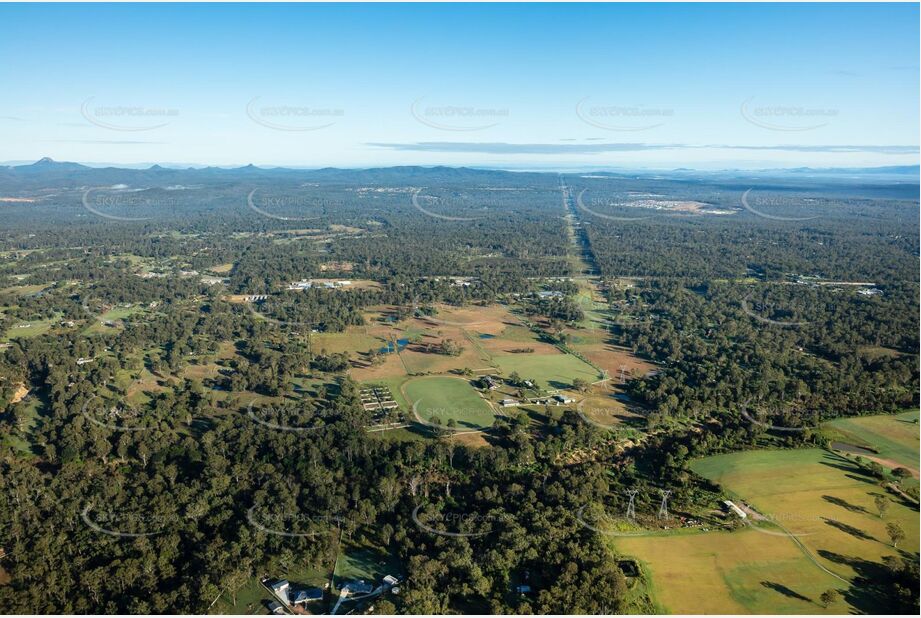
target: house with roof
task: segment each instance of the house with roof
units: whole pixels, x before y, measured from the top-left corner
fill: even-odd
[[[385,588],[391,588],[395,587],[399,583],[399,579],[391,575],[387,575],[383,577],[382,583]]]
[[[269,587],[276,596],[286,604],[290,604],[289,593],[290,586],[288,580],[278,580],[269,585]]]
[[[374,589],[373,585],[363,580],[354,580],[346,582],[343,586],[343,588],[347,589],[349,595],[363,595],[370,594]]]
[[[271,601],[266,605],[271,614],[281,615],[285,613],[282,605],[277,601]]]
[[[310,587],[308,588],[292,590],[292,594],[290,596],[292,604],[305,604],[309,602],[318,601],[323,599],[323,590],[317,587]]]

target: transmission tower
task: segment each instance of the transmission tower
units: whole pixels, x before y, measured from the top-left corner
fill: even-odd
[[[629,497],[629,502],[627,508],[626,515],[627,519],[635,520],[635,497],[639,490],[629,490],[625,493],[627,493]]]
[[[626,366],[621,364],[620,369],[620,384],[623,385],[626,383],[625,378],[625,374]]]
[[[658,515],[659,519],[664,519],[668,518],[667,501],[669,496],[671,492],[670,490],[660,490],[662,498]]]

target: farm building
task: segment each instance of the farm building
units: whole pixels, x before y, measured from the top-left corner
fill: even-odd
[[[385,588],[392,588],[399,583],[399,579],[391,575],[387,575],[383,577],[382,582]]]
[[[740,508],[731,501],[726,499],[723,503],[727,508],[729,510],[736,514],[739,518],[746,519],[748,515]]]
[[[508,399],[503,399],[499,401],[500,406],[505,407],[517,407],[521,403],[514,399],[510,399],[506,398]]]
[[[277,614],[279,615],[284,614],[284,610],[282,605],[276,601],[270,601],[267,605],[268,610],[273,614]]]

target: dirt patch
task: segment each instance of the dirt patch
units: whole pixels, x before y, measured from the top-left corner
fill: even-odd
[[[463,433],[450,436],[445,439],[452,442],[456,444],[476,448],[488,447],[490,445],[483,432],[476,432],[474,433]]]
[[[30,391],[25,385],[24,383],[19,383],[16,388],[9,403],[15,404],[20,402],[27,396]]]
[[[903,468],[909,470],[915,479],[919,479],[919,470],[916,468],[905,466],[893,460],[869,455],[860,455],[864,458],[877,463],[891,470],[898,468]]]

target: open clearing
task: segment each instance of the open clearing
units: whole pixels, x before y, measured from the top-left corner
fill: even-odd
[[[589,382],[599,381],[600,376],[594,368],[572,355],[558,353],[556,354],[504,354],[495,356],[495,360],[505,375],[509,375],[513,372],[517,372],[523,379],[534,380],[539,387],[551,389],[569,389],[576,378],[581,378]]]
[[[713,481],[795,535],[820,565],[852,582],[856,576],[871,577],[875,563],[880,563],[883,557],[900,553],[890,543],[886,530],[888,522],[896,522],[903,528],[906,537],[898,549],[917,552],[919,545],[918,511],[887,492],[845,457],[819,449],[767,450],[719,455],[692,462],[691,469]],[[889,498],[888,511],[884,519],[880,518],[873,500],[879,495]],[[793,543],[788,539],[773,537],[776,543]]]
[[[843,440],[857,446],[870,447],[877,452],[878,456],[868,457],[889,468],[900,466],[905,467],[912,471],[917,479],[918,474],[919,434],[919,411],[911,411],[896,415],[880,415],[837,419],[825,424],[841,436]]]
[[[654,601],[672,613],[702,614],[791,613],[847,613],[847,606],[843,601],[826,609],[817,602],[821,593],[842,583],[813,566],[791,541],[752,530],[743,530],[736,532],[711,532],[701,534],[620,538],[615,541],[616,548],[622,554],[637,557],[644,565],[652,580],[650,588]]]
[[[885,556],[899,554],[890,544],[885,529],[887,522],[899,522],[907,535],[899,550],[918,551],[918,512],[890,495],[890,505],[885,521],[878,516],[873,500],[875,495],[885,495],[884,490],[846,459],[820,449],[750,451],[709,457],[692,462],[693,471],[721,485],[730,496],[751,506],[798,537],[809,555],[778,527],[767,521],[741,531],[623,538],[613,541],[620,552],[640,559],[651,573],[653,593],[656,601],[674,613],[851,613],[878,610],[885,601],[872,596],[872,590],[858,586],[850,588],[816,564],[852,582],[858,577],[873,577],[875,566]],[[818,595],[831,587],[845,592],[839,602],[826,609],[821,606]]]
[[[403,388],[407,399],[418,404],[416,409],[419,415],[428,422],[435,415],[441,420],[442,425],[446,426],[449,419],[455,419],[459,428],[474,429],[482,429],[492,426],[495,416],[488,403],[481,398],[467,380],[459,378],[443,377],[426,377],[412,380],[406,383]]]

